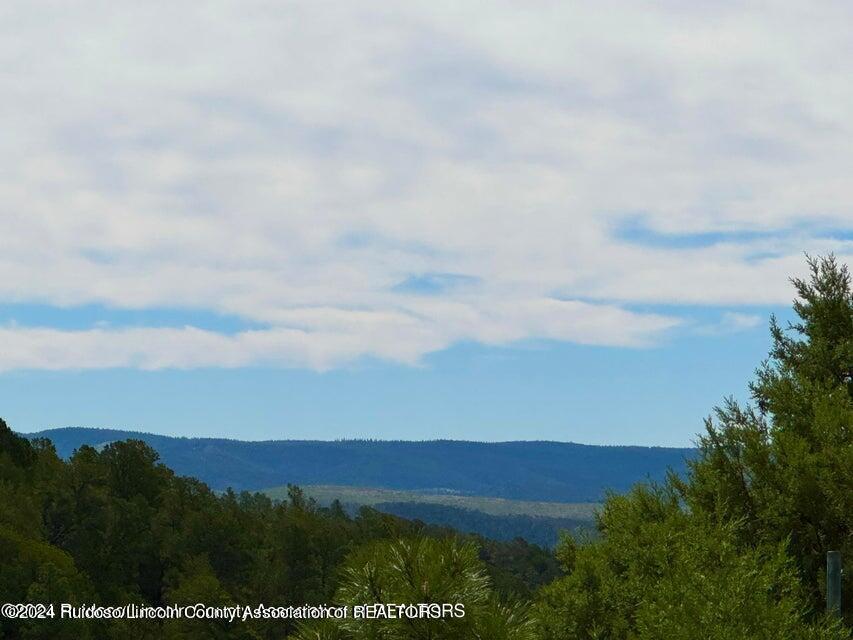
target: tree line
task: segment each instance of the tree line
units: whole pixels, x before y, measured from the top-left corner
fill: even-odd
[[[194,478],[180,477],[158,462],[158,453],[140,440],[113,442],[100,449],[83,445],[66,461],[58,456],[50,440],[21,438],[0,420],[0,602],[47,602],[81,604],[260,604],[279,606],[332,603],[339,589],[345,560],[361,548],[381,541],[420,540],[449,541],[476,550],[473,560],[483,571],[490,590],[508,599],[529,597],[535,589],[559,575],[558,563],[550,552],[521,540],[500,542],[403,519],[365,507],[351,518],[338,502],[325,509],[291,485],[286,501],[273,501],[261,493],[215,492]],[[296,631],[296,625],[286,621],[264,621],[240,623],[171,621],[161,624],[118,621],[14,621],[0,618],[0,637],[57,638],[283,638]]]

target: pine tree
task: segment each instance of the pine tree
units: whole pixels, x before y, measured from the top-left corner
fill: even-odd
[[[692,463],[690,479],[680,487],[692,510],[716,515],[726,521],[741,521],[744,540],[755,544],[785,542],[800,571],[815,613],[823,609],[826,551],[839,549],[849,567],[853,562],[853,292],[848,268],[830,256],[817,259],[809,258],[810,278],[791,280],[798,295],[793,307],[798,319],[784,328],[774,317],[771,321],[772,348],[768,359],[759,367],[751,389],[754,406],[742,406],[729,399],[706,424],[706,433],[700,440],[700,456]],[[848,620],[853,619],[853,570],[847,570],[843,590]]]

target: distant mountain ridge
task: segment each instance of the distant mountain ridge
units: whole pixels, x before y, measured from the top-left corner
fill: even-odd
[[[694,449],[632,446],[604,446],[544,441],[521,441],[493,443],[443,440],[427,441],[312,441],[300,440],[246,441],[210,438],[183,438],[111,429],[59,428],[25,435],[30,438],[43,437],[51,440],[61,456],[66,457],[83,444],[94,446],[130,438],[142,440],[159,452],[162,461],[181,475],[195,476],[215,489],[256,490],[285,484],[361,486],[414,491],[438,490],[511,499],[562,502],[599,502],[607,491],[623,492],[638,480],[663,480],[668,468],[682,474]]]

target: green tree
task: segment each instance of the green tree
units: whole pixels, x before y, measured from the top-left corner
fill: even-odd
[[[826,550],[839,548],[846,559],[853,559],[853,297],[848,269],[831,257],[808,260],[810,278],[792,280],[798,297],[793,306],[798,319],[784,329],[775,318],[771,322],[772,350],[751,384],[753,403],[745,406],[728,399],[709,419],[686,478],[670,477],[663,487],[638,487],[625,496],[610,496],[597,520],[601,539],[580,546],[566,538],[557,550],[568,575],[542,589],[535,609],[539,632],[544,640],[563,638],[849,638],[849,630],[824,619],[823,576]],[[853,614],[853,590],[848,570],[844,587],[847,621]]]
[[[785,542],[803,579],[813,612],[823,610],[825,594],[825,551],[839,549],[848,566],[853,560],[853,345],[853,293],[848,269],[831,256],[818,259],[809,258],[810,278],[792,280],[798,296],[793,307],[798,319],[783,328],[775,318],[771,322],[772,349],[751,386],[754,408],[728,400],[706,423],[706,432],[699,442],[699,456],[692,462],[689,480],[679,486],[692,512],[712,514],[726,521],[742,521],[742,541],[753,546]],[[853,569],[845,572],[843,590],[848,623],[853,620]]]
[[[431,603],[464,604],[464,617],[416,618],[403,617],[360,620],[334,621],[302,628],[297,637],[301,640],[364,639],[411,640],[500,640],[504,639],[525,640],[532,637],[532,630],[523,607],[501,603],[492,591],[485,567],[478,557],[478,549],[470,543],[461,543],[451,538],[438,539],[420,538],[376,542],[356,551],[345,564],[336,599],[338,603],[352,607],[377,603],[385,605]]]
[[[741,524],[720,522],[685,510],[676,491],[671,487],[648,487],[640,485],[626,495],[609,497],[598,519],[601,538],[579,546],[567,538],[561,543],[559,553],[567,575],[541,589],[534,611],[541,640],[561,640],[565,638],[708,640],[772,640],[780,638],[838,638],[833,629],[807,626],[803,621],[805,601],[795,568],[785,552],[784,545],[753,547],[741,543]]]
[[[140,441],[114,442],[102,448],[80,447],[67,461],[60,459],[50,441],[21,438],[0,422],[0,602],[25,603],[118,604],[161,605],[175,603],[296,605],[331,602],[338,590],[344,559],[377,540],[389,541],[422,533],[447,546],[454,532],[366,509],[351,519],[340,503],[324,510],[299,489],[291,486],[286,503],[275,503],[263,495],[226,491],[218,494],[196,479],[178,477],[158,461],[157,453]],[[294,630],[289,620],[259,619],[240,622],[173,620],[167,622],[131,620],[98,621],[49,619],[42,621],[0,619],[0,638],[92,637],[97,638],[284,638]],[[482,553],[492,573],[497,569],[503,584],[528,588],[543,576],[543,552],[521,544],[489,543]],[[491,588],[490,599],[478,605],[479,634],[497,640],[518,627],[524,610],[496,602]],[[446,561],[447,554],[434,555],[428,543],[422,548],[432,554],[420,559],[410,555],[408,562],[425,576],[429,561]],[[464,555],[481,571],[485,565],[467,550]]]

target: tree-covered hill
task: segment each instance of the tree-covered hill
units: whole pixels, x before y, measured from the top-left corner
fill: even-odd
[[[591,530],[594,526],[592,521],[516,514],[496,516],[474,510],[438,504],[429,504],[413,502],[376,503],[375,508],[384,513],[388,513],[410,520],[419,520],[427,523],[449,527],[464,533],[475,533],[494,540],[509,541],[520,538],[543,547],[553,548],[559,540],[561,531],[575,532]]]
[[[417,546],[450,553],[462,548],[486,598],[492,590],[504,598],[530,597],[534,589],[559,575],[554,555],[519,539],[505,544],[475,536],[459,537],[453,530],[412,522],[365,507],[353,518],[337,504],[323,509],[294,486],[285,501],[275,502],[260,493],[214,492],[196,479],[179,476],[158,461],[157,453],[138,439],[111,443],[99,450],[83,445],[67,460],[60,459],[49,439],[28,440],[15,434],[0,419],[0,602],[6,603],[53,603],[117,605],[234,604],[297,606],[332,602],[341,582],[344,559],[366,545],[403,540],[433,540]],[[299,625],[287,620],[252,620],[245,622],[170,620],[161,622],[44,619],[16,620],[0,617],[0,638],[239,638],[252,639],[288,637]]]
[[[603,499],[607,491],[623,492],[639,481],[664,479],[668,468],[683,474],[687,460],[695,452],[690,449],[624,446],[594,446],[571,443],[531,441],[494,443],[455,441],[300,441],[292,440],[251,442],[224,439],[180,438],[117,430],[78,428],[61,428],[28,435],[49,438],[64,458],[82,445],[97,446],[107,442],[134,439],[142,440],[158,452],[163,462],[180,474],[196,477],[215,489],[256,490],[291,483],[301,485],[341,485],[408,490],[457,492],[463,494],[523,500],[566,502],[596,502]]]
[[[449,526],[459,531],[476,533],[497,540],[511,540],[518,537],[545,547],[554,547],[562,530],[585,535],[594,529],[596,512],[602,503],[581,503],[535,502],[453,494],[441,494],[334,485],[306,485],[301,487],[307,496],[315,499],[320,505],[327,506],[338,500],[349,513],[357,513],[360,506],[370,506],[380,511],[437,525]],[[287,497],[288,487],[275,487],[262,491],[269,497],[281,499]]]
[[[382,503],[397,502],[414,502],[426,504],[437,504],[478,511],[494,516],[513,515],[523,515],[580,520],[592,522],[596,511],[600,508],[601,503],[574,503],[510,500],[502,498],[463,495],[457,494],[394,490],[362,487],[351,487],[336,485],[300,485],[307,495],[326,507],[336,500],[345,503],[361,506],[375,506]],[[266,489],[262,492],[273,498],[283,498],[287,496],[287,486]]]

